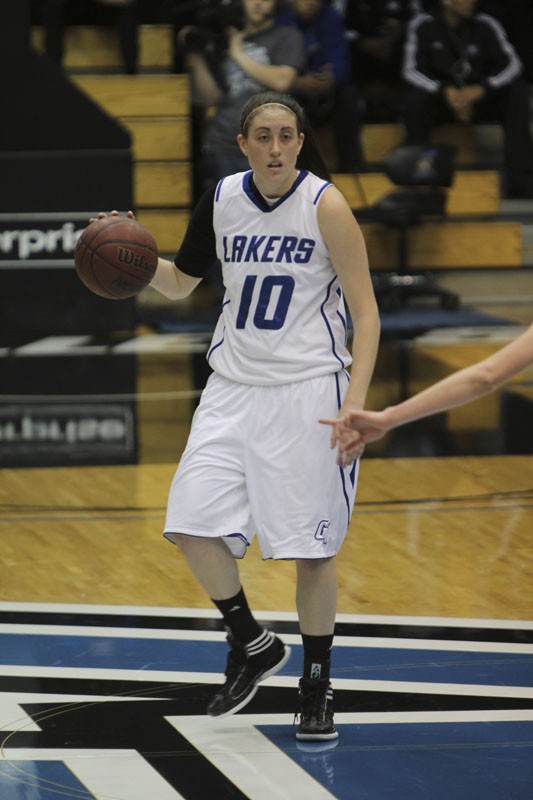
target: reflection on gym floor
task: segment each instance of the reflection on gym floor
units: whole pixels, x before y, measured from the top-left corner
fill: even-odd
[[[291,799],[442,800],[471,798],[529,800],[533,791],[533,622],[340,615],[338,626],[333,674],[339,742],[316,744],[297,743],[293,735],[297,680],[302,656],[296,618],[291,612],[258,615],[292,645],[292,658],[279,675],[266,681],[246,710],[230,718],[216,719],[205,716],[205,705],[224,669],[226,646],[220,620],[211,611],[146,607],[6,603],[0,604],[0,727],[1,733],[0,796],[9,800],[54,800],[58,797],[92,800],[204,800],[208,798]]]

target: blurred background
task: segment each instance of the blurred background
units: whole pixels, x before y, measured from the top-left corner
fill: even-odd
[[[0,50],[3,112],[0,133],[0,263],[4,289],[0,298],[0,467],[154,463],[177,463],[183,449],[198,396],[209,374],[205,355],[220,303],[216,281],[205,281],[188,300],[170,304],[149,288],[132,300],[112,301],[93,296],[77,279],[72,259],[76,238],[94,212],[131,209],[156,238],[162,256],[175,256],[199,190],[202,131],[213,110],[197,103],[179,34],[187,24],[201,30],[193,48],[223,47],[223,30],[235,8],[222,2],[112,2],[54,2],[21,0],[4,8]],[[430,180],[413,179],[420,150],[401,151],[405,141],[401,105],[404,87],[398,75],[364,68],[361,41],[385,30],[370,18],[372,8],[392,17],[391,4],[332,3],[342,22],[351,64],[350,80],[358,90],[361,160],[350,172],[343,171],[332,119],[317,120],[316,132],[325,160],[363,228],[382,319],[382,343],[367,407],[379,410],[501,347],[531,322],[533,303],[533,199],[507,197],[502,166],[502,128],[494,123],[438,125],[433,130]],[[529,369],[494,394],[454,411],[403,428],[367,448],[367,457],[531,454],[533,423],[533,372]],[[493,5],[524,60],[526,79],[531,82],[530,53],[521,39],[532,30],[524,16],[519,37],[502,3]],[[397,20],[396,51],[404,46],[408,17],[420,11],[419,3],[407,3]],[[282,3],[276,13],[291,11],[290,3]],[[441,174],[440,156],[448,158]]]

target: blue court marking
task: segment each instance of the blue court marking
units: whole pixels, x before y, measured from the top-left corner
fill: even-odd
[[[320,750],[318,743],[308,744],[300,751],[286,726],[258,726],[260,731],[318,781],[339,800],[459,800],[530,800],[533,796],[533,722],[487,722],[477,723],[338,725],[340,736],[337,746],[329,750]]]
[[[65,764],[59,761],[27,761],[18,760],[11,762],[0,762],[0,797],[4,800],[58,800],[58,798],[69,798],[73,800],[96,800],[95,796],[80,782]]]
[[[223,673],[226,664],[227,644],[223,641],[203,641],[87,636],[35,634],[0,634],[0,662],[6,665],[106,669]],[[514,686],[531,686],[533,682],[533,654],[499,653],[415,649],[353,647],[338,647],[334,650],[332,677],[348,679]],[[292,645],[292,656],[279,675],[299,675],[303,657],[302,645]]]

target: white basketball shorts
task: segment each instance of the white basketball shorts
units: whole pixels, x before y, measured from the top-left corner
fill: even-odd
[[[234,556],[242,558],[255,533],[264,559],[313,559],[335,556],[343,542],[353,509],[359,462],[344,470],[336,464],[336,451],[330,448],[331,429],[317,420],[336,416],[348,384],[348,374],[340,372],[289,384],[270,386],[246,385],[230,381],[216,374],[210,376],[193,419],[189,439],[170,488],[164,535],[172,541],[172,533],[180,533],[203,537],[224,537]]]

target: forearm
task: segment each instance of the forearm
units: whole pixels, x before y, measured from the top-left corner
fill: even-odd
[[[285,92],[289,90],[294,79],[296,72],[292,67],[280,65],[276,65],[262,64],[255,61],[243,50],[231,56],[246,74],[253,79],[266,88],[281,92]]]
[[[384,415],[387,426],[394,427],[459,406],[491,392],[503,381],[484,361],[480,363],[466,368],[449,376],[416,395],[397,405],[385,409]]]
[[[309,80],[307,75],[297,75],[292,82],[290,89],[291,93],[305,97],[312,96],[313,91],[309,84]]]
[[[200,281],[200,279],[186,275],[176,268],[174,264],[168,260],[159,258],[156,272],[150,284],[155,289],[161,294],[171,300],[181,299],[189,295]]]
[[[202,55],[194,53],[187,56],[186,66],[190,73],[193,93],[203,105],[207,106],[216,104],[222,95],[222,92]]]
[[[368,310],[365,314],[358,317],[354,323],[354,334],[352,348],[353,362],[349,387],[343,405],[344,411],[364,408],[368,390],[372,378],[379,346],[380,332],[380,322],[377,307]]]

